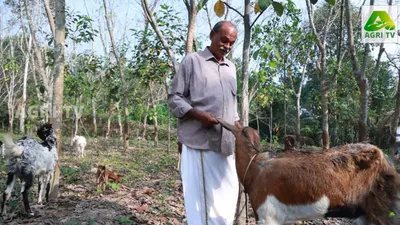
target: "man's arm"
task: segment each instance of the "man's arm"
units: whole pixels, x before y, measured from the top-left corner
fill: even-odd
[[[186,98],[190,96],[189,95],[190,75],[191,71],[191,60],[189,56],[186,56],[182,61],[182,62],[169,87],[168,92],[168,104],[171,111],[177,118],[182,118],[192,107],[189,100]]]
[[[173,79],[168,91],[168,100],[169,106],[173,114],[178,118],[189,117],[200,121],[205,127],[209,128],[218,123],[214,115],[207,112],[196,110],[191,106],[187,98],[189,94],[189,89],[191,73],[191,67],[192,69],[190,56],[186,56],[183,60],[178,71]]]

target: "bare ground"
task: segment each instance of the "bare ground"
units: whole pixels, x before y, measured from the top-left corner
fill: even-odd
[[[35,205],[35,201],[37,194],[37,181],[31,191],[30,201],[32,208],[36,215],[34,218],[27,218],[23,212],[22,198],[19,192],[19,182],[15,186],[12,198],[8,202],[8,215],[0,218],[0,223],[13,225],[18,224],[33,224],[37,225],[54,224],[66,225],[103,224],[145,224],[160,225],[185,224],[185,219],[180,176],[176,168],[178,161],[178,155],[174,146],[168,153],[166,146],[161,144],[160,148],[155,148],[145,143],[135,143],[127,152],[123,152],[122,145],[119,141],[103,140],[90,140],[86,153],[86,157],[81,159],[66,150],[60,158],[61,177],[59,196],[43,206]],[[95,182],[95,171],[98,164],[107,164],[120,173],[124,175],[122,184],[109,183],[105,192],[97,189]],[[339,225],[350,224],[349,221],[332,219],[304,222],[298,224],[319,225]],[[3,191],[6,179],[2,160],[1,167],[0,186]],[[250,224],[255,224],[251,209],[249,209]]]

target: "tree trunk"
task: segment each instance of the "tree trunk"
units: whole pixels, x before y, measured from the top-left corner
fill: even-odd
[[[249,70],[250,54],[250,41],[251,37],[250,16],[251,9],[250,0],[245,0],[245,4],[244,5],[245,9],[244,20],[244,36],[243,51],[243,55],[242,80],[243,85],[242,88],[241,111],[241,123],[242,127],[247,126],[248,126],[249,120],[249,105],[250,107],[249,98],[249,86],[248,88],[249,73],[248,68]]]
[[[149,98],[147,102],[145,114],[143,120],[142,137],[145,140],[147,140],[147,121],[149,113],[149,110],[151,102],[150,97]]]
[[[14,107],[15,109],[14,103],[15,105],[14,97],[16,94],[16,89],[15,78],[16,74],[15,73],[15,69],[12,69],[8,71],[8,73],[4,71],[3,74],[8,75],[9,77],[9,84],[7,81],[6,85],[8,94],[7,98],[8,120],[9,126],[8,132],[13,133],[14,117]],[[14,48],[13,37],[8,40],[10,41],[9,46],[10,44],[10,58],[14,58]]]
[[[117,102],[116,107],[117,118],[119,129],[119,133],[121,138],[123,138],[123,126],[121,118],[120,109],[119,102]]]
[[[13,133],[14,117],[14,101],[13,101],[15,90],[14,91],[15,83],[15,76],[13,71],[10,71],[10,82],[8,86],[8,96],[7,101],[8,117],[8,132]],[[13,48],[12,46],[11,49]]]
[[[156,103],[154,99],[153,92],[152,82],[149,82],[149,90],[151,105],[154,112],[153,116],[154,132],[154,147],[157,147],[158,145],[158,129],[157,112]]]
[[[42,93],[43,99],[42,103],[44,106],[43,108],[47,111],[46,116],[51,111],[50,106],[51,108],[51,103],[50,99],[52,94],[50,85],[51,86],[52,84],[48,81],[50,80],[48,76],[48,74],[45,69],[45,66],[41,52],[36,40],[36,33],[35,29],[30,12],[28,8],[28,1],[24,0],[25,7],[25,11],[27,16],[28,22],[29,27],[32,38],[32,42],[35,56],[37,61],[37,65],[35,67],[37,74],[42,77],[43,83],[44,92]]]
[[[128,99],[128,92],[124,91],[123,98],[123,108],[124,114],[123,133],[124,150],[127,151],[129,147],[129,116]],[[125,87],[126,86],[124,84],[123,87]],[[127,88],[123,88],[125,89]]]
[[[327,82],[325,67],[326,57],[326,50],[327,49],[324,48],[320,49],[321,53],[321,66],[320,70],[321,82],[321,91],[322,99],[321,97],[322,109],[322,139],[323,149],[329,149],[330,145],[329,126],[329,115],[328,102],[328,98],[329,92]]]
[[[390,129],[390,142],[389,140],[390,146],[390,155],[393,159],[393,157],[397,150],[396,141],[396,135],[397,127],[399,126],[400,108],[400,68],[397,69],[398,75],[398,82],[396,98],[396,107],[394,112],[392,118]]]
[[[321,93],[322,115],[322,146],[324,150],[328,149],[330,144],[329,127],[329,117],[328,98],[329,92],[327,75],[326,74],[326,40],[330,27],[330,22],[331,16],[333,12],[333,7],[331,7],[330,12],[325,22],[322,34],[319,34],[316,29],[314,22],[312,6],[310,0],[306,0],[307,10],[308,15],[311,29],[313,34],[317,37],[317,44],[319,51],[319,57],[317,63],[317,69],[319,73],[321,82]]]
[[[123,136],[122,134],[120,135],[123,137],[124,149],[126,152],[129,147],[129,121],[128,100],[128,94],[127,89],[125,83],[124,71],[125,69],[121,62],[119,54],[117,51],[117,48],[112,29],[111,23],[108,12],[107,7],[106,1],[104,0],[103,1],[103,7],[104,7],[106,23],[112,46],[112,51],[118,66],[121,82],[122,80],[122,90],[124,119],[123,132]],[[119,121],[118,121],[120,124],[120,113],[118,113],[118,117]],[[122,129],[121,123],[120,125],[121,129]]]
[[[367,126],[368,112],[369,93],[369,84],[368,79],[364,77],[358,82],[357,82],[360,89],[360,102],[359,123],[359,140],[357,141],[361,142],[366,141],[368,136]]]
[[[107,128],[106,132],[105,139],[108,139],[110,135],[111,125],[111,120],[112,114],[110,114],[108,115],[107,124]]]
[[[167,151],[169,152],[171,148],[171,113],[169,109],[168,111],[168,134],[167,132],[168,140],[168,144]],[[168,93],[168,86],[167,81],[166,79],[164,84],[166,93]]]
[[[74,137],[78,134],[79,126],[79,120],[80,120],[82,115],[81,114],[80,109],[79,111],[78,106],[80,106],[83,95],[81,94],[77,100],[76,98],[74,109],[74,125],[75,123],[74,129],[74,133],[72,134],[74,134],[73,138]]]
[[[284,137],[286,137],[287,133],[287,107],[286,92],[287,92],[286,88],[286,84],[284,81],[283,86],[284,91],[283,89],[284,96],[283,101],[284,118]],[[286,80],[286,66],[285,61],[284,59],[283,74],[283,80]]]
[[[270,150],[272,150],[273,138],[273,132],[272,134],[273,130],[272,128],[273,124],[273,113],[272,102],[270,105],[270,114],[269,129],[270,145]]]
[[[34,57],[31,53],[30,58],[31,62],[32,60],[31,66],[32,76],[34,81],[36,94],[39,102],[43,102],[43,96],[40,91],[37,78],[36,75],[36,67]]]
[[[96,108],[95,99],[92,95],[91,99],[92,111],[93,122],[94,128],[94,136],[97,136],[97,127],[96,112]]]
[[[19,128],[20,133],[23,134],[25,133],[25,125],[26,109],[27,89],[27,80],[29,69],[30,54],[30,50],[32,45],[32,37],[30,34],[26,52],[24,53],[25,57],[24,77],[23,78],[23,87],[22,98],[20,115]]]
[[[251,9],[250,0],[245,0],[244,3],[245,10],[244,17],[244,33],[243,54],[242,59],[243,63],[242,72],[242,90],[241,107],[241,111],[240,115],[241,119],[240,122],[242,127],[248,126],[249,122],[249,105],[250,107],[249,98],[249,89],[248,85],[249,79],[249,73],[248,68],[249,70],[250,54],[250,42],[251,38],[250,15]],[[242,225],[246,223],[246,210],[240,210],[241,206],[245,206],[245,195],[243,186],[239,181],[239,191],[238,202],[236,212],[236,219],[235,224]]]
[[[300,146],[300,127],[301,129],[300,120],[300,113],[301,115],[300,106],[300,95],[298,94],[296,94],[296,127],[295,131],[296,139],[295,144],[296,148],[299,148]]]
[[[58,149],[58,153],[61,154],[62,138],[62,107],[63,103],[64,71],[64,62],[65,64],[64,55],[65,27],[65,0],[58,0],[55,4],[55,19],[56,17],[55,26],[55,46],[54,48],[55,64],[53,72],[54,79],[53,98],[52,116],[53,118],[52,122],[54,131],[57,137]],[[56,198],[58,194],[59,190],[59,179],[60,171],[58,165],[57,167],[51,183],[51,187],[50,198]]]
[[[186,54],[189,53],[191,53],[193,49],[193,44],[195,32],[196,19],[197,13],[196,1],[194,0],[190,0],[189,11],[188,9],[189,19],[188,28],[186,44]]]
[[[367,141],[368,135],[368,118],[370,86],[369,85],[369,81],[365,74],[366,69],[367,65],[367,58],[369,54],[370,50],[370,44],[365,44],[364,58],[362,68],[360,68],[358,60],[354,41],[354,37],[351,12],[349,0],[345,0],[345,10],[347,23],[348,41],[348,46],[351,60],[352,64],[353,73],[357,81],[358,86],[360,91],[360,107],[359,118],[358,141],[360,142]],[[374,5],[374,0],[370,0],[370,5]],[[379,66],[379,58],[376,65]]]

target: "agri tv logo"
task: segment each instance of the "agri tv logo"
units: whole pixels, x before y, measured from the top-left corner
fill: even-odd
[[[398,6],[362,6],[362,22],[361,26],[362,30],[362,39],[363,43],[400,43],[399,32],[399,13]]]

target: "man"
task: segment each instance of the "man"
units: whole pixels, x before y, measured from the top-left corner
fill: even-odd
[[[233,63],[224,57],[230,52],[237,37],[237,29],[231,22],[221,21],[216,24],[210,33],[211,44],[201,51],[187,55],[183,60],[177,73],[172,82],[168,92],[168,101],[171,110],[178,119],[178,141],[182,144],[181,167],[181,174],[183,185],[184,201],[188,225],[216,225],[233,224],[239,187],[234,158],[234,137],[232,133],[222,128],[215,118],[220,118],[239,127],[239,120],[236,95],[237,90],[236,79],[236,69]]]

